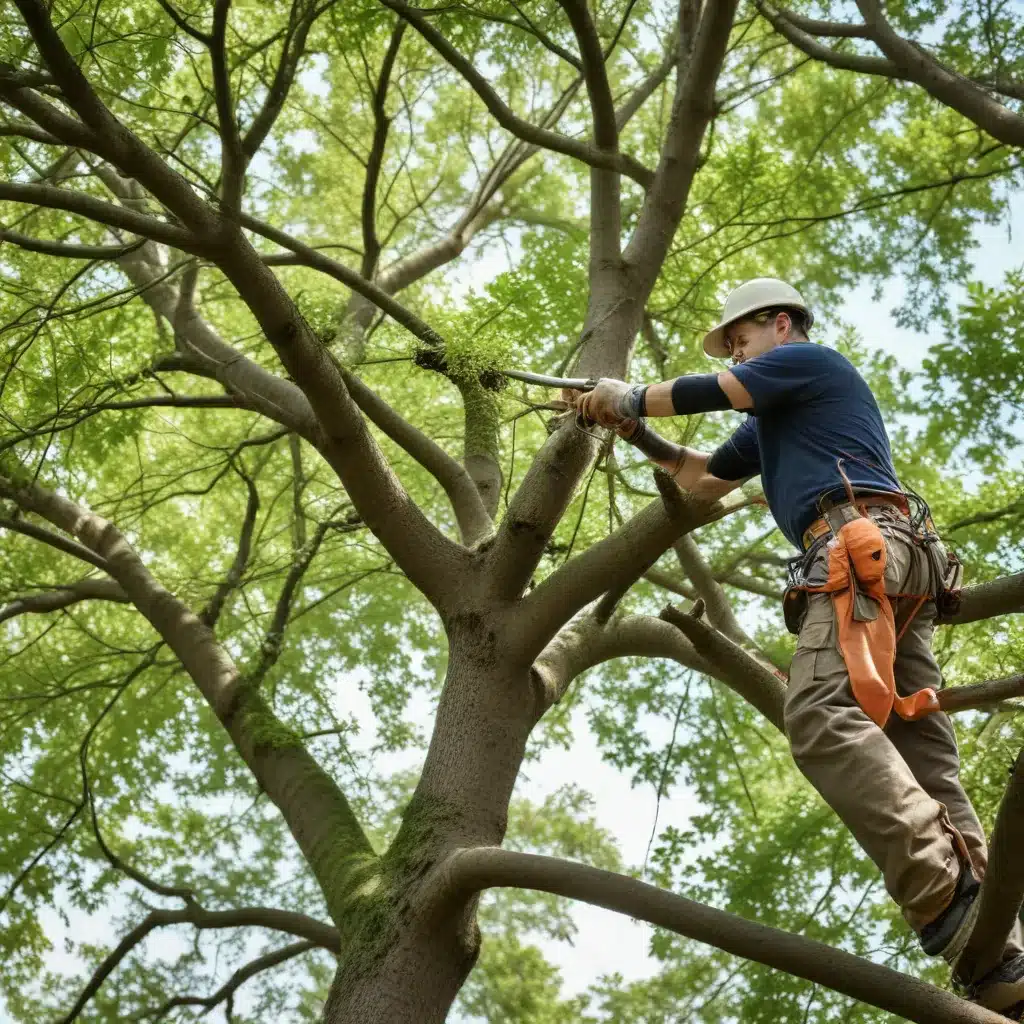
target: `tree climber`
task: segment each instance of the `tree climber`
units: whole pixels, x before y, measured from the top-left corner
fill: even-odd
[[[970,999],[1015,1021],[1024,1018],[1024,950],[1018,923],[1007,942],[1001,963],[979,979],[957,977],[957,964],[977,917],[979,885],[988,861],[984,832],[960,781],[957,743],[948,715],[935,709],[934,690],[941,685],[941,671],[930,648],[939,601],[947,592],[950,565],[922,500],[902,490],[893,465],[889,440],[876,402],[866,382],[844,355],[807,340],[814,317],[796,289],[774,278],[748,280],[727,297],[720,323],[703,338],[708,356],[733,359],[733,369],[643,386],[603,378],[589,394],[565,393],[586,419],[615,430],[671,474],[681,487],[707,499],[718,498],[759,473],[772,514],[786,538],[805,554],[793,561],[785,603],[787,626],[799,635],[785,700],[785,727],[795,761],[883,873],[886,887],[928,954],[945,958]],[[732,409],[750,414],[736,432],[711,455],[664,440],[646,425],[644,417],[683,415]]]

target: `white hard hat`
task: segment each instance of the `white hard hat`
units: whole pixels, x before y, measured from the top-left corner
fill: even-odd
[[[756,278],[745,282],[732,291],[724,304],[721,322],[705,335],[703,346],[707,356],[727,358],[730,354],[725,342],[724,332],[728,325],[759,311],[775,307],[796,308],[806,315],[806,327],[813,325],[813,315],[798,291],[786,282],[773,278]]]

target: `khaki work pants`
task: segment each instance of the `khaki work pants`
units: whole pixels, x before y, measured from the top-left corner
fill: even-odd
[[[831,598],[826,594],[811,594],[791,670],[785,705],[785,725],[795,761],[811,783],[837,813],[882,872],[887,890],[915,931],[936,918],[949,903],[959,877],[958,838],[962,837],[976,876],[982,877],[987,863],[986,839],[976,814],[959,781],[959,755],[953,728],[946,713],[933,713],[916,722],[903,721],[893,712],[883,731],[862,710],[853,695],[845,663],[839,651]],[[888,559],[886,582],[900,631],[916,601],[894,596],[931,591],[927,554],[898,532],[884,528],[898,513],[888,509],[873,516],[885,535]],[[922,606],[896,647],[895,676],[899,692],[904,696],[928,686],[938,689],[942,686],[941,671],[931,650],[936,610],[931,599]],[[824,548],[808,574],[811,578],[827,576],[828,550]],[[1005,957],[1022,952],[1018,925],[1004,953]]]

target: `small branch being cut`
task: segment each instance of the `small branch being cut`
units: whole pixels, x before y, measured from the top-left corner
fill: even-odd
[[[732,954],[805,979],[920,1024],[1006,1024],[1003,1017],[917,979],[808,938],[752,922],[620,874],[569,861],[494,848],[456,850],[439,868],[446,896],[466,898],[482,889],[501,887],[537,890],[571,898],[636,918]]]

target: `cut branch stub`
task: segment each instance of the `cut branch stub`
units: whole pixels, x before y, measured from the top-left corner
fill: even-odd
[[[780,672],[766,667],[756,658],[700,619],[704,609],[703,601],[698,601],[688,615],[671,605],[666,606],[659,617],[680,629],[691,642],[697,652],[715,666],[716,672],[731,688],[765,715],[780,731],[784,731],[783,713],[786,684]]]

